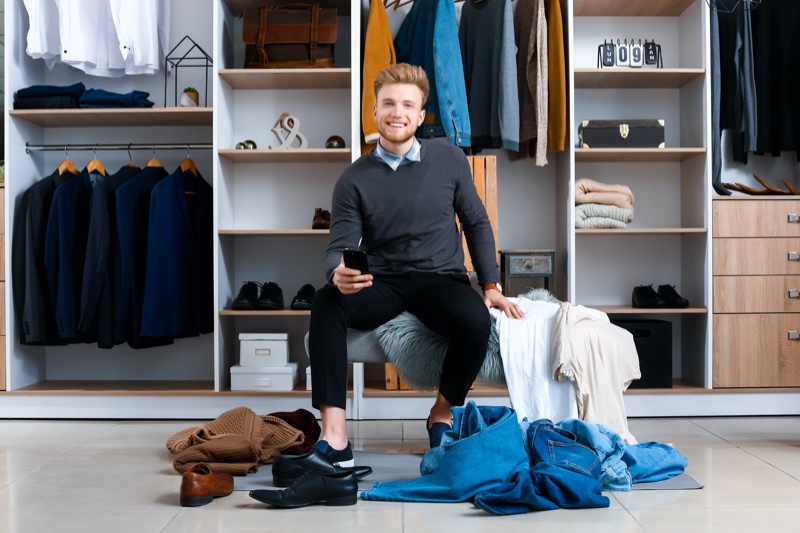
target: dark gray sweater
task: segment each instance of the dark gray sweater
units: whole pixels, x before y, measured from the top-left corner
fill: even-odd
[[[330,280],[341,259],[341,251],[345,248],[356,249],[362,236],[361,248],[367,251],[371,274],[394,274],[415,271],[438,273],[465,273],[464,256],[461,239],[455,220],[456,213],[464,228],[470,253],[481,285],[499,281],[494,235],[484,206],[475,188],[468,162],[461,149],[443,142],[421,139],[421,161],[403,165],[394,171],[371,153],[364,155],[348,167],[339,178],[333,192],[330,241],[324,259],[325,276]]]

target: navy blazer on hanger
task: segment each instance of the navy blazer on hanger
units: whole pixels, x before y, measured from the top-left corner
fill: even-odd
[[[214,318],[213,241],[213,188],[200,176],[179,169],[154,187],[151,196],[146,274],[142,316],[141,336],[160,336],[183,337],[213,332]]]

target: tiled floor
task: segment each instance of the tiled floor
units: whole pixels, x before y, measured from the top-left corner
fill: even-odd
[[[181,478],[171,469],[172,456],[165,447],[166,440],[177,431],[199,424],[192,421],[0,421],[0,532],[90,532],[137,533],[160,532],[321,531],[325,533],[363,531],[395,532],[500,531],[504,533],[545,531],[618,532],[649,531],[800,531],[800,417],[743,417],[739,418],[631,419],[630,430],[641,441],[671,442],[690,459],[687,471],[705,485],[705,489],[689,491],[644,491],[605,493],[612,501],[609,509],[550,511],[503,517],[489,516],[468,503],[452,504],[409,504],[359,501],[356,506],[342,507],[313,506],[296,510],[272,510],[239,491],[199,508],[180,508],[177,496]],[[424,451],[426,444],[422,421],[365,421],[350,424],[353,445],[358,449],[373,451]]]

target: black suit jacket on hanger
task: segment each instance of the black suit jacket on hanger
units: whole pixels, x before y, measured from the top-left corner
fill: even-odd
[[[78,327],[79,331],[97,339],[99,348],[113,348],[113,318],[114,314],[113,287],[113,247],[117,238],[116,223],[116,201],[115,192],[117,188],[140,173],[141,169],[137,167],[124,166],[116,173],[96,183],[92,194],[87,245],[83,271],[80,298],[80,318]]]
[[[20,344],[43,345],[63,344],[55,330],[53,306],[47,288],[44,262],[45,248],[45,234],[52,200],[57,187],[71,178],[80,179],[70,174],[61,177],[57,171],[49,176],[35,183],[23,193],[20,203],[15,212],[12,237],[12,258],[13,296],[20,329]]]

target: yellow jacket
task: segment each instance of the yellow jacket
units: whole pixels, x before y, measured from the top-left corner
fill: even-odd
[[[385,67],[396,63],[396,57],[389,22],[382,0],[371,0],[365,40],[363,68],[362,103],[362,126],[365,143],[375,144],[379,137],[373,114],[375,104],[374,83],[377,74]]]

